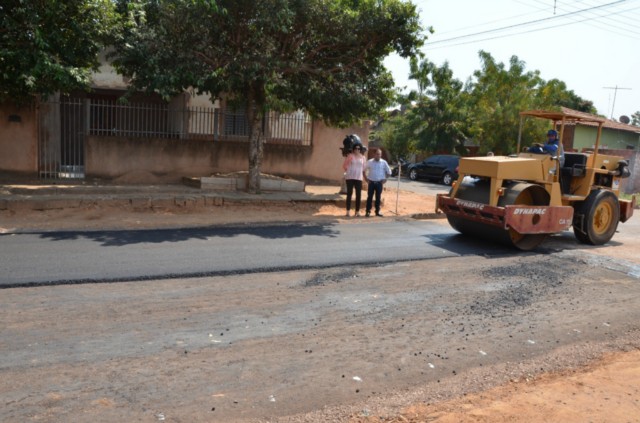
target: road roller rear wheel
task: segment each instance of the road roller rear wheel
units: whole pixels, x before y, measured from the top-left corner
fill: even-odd
[[[503,243],[527,251],[536,247],[546,239],[547,234],[521,234],[512,229],[504,229],[456,216],[446,215],[449,223],[454,229],[461,233]],[[503,207],[507,205],[549,205],[549,196],[542,186],[518,182],[509,182],[504,185],[505,194],[499,199],[498,206]],[[486,179],[472,182],[464,182],[459,187],[455,198],[486,204],[489,204],[490,183]]]
[[[594,245],[601,245],[607,243],[613,236],[617,228],[619,222],[620,210],[618,199],[613,192],[605,190],[594,190],[583,202],[576,204],[573,223],[574,233],[577,239],[582,243]]]

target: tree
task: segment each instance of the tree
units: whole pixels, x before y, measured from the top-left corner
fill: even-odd
[[[379,140],[388,152],[390,157],[394,160],[398,158],[407,158],[416,151],[416,138],[413,133],[413,126],[406,116],[407,110],[395,112],[394,115],[386,117],[382,124],[382,128],[372,132],[370,139]]]
[[[469,136],[480,145],[480,153],[491,151],[506,154],[515,152],[520,122],[520,111],[535,109],[557,110],[562,106],[589,113],[596,113],[592,102],[584,99],[569,90],[564,82],[556,79],[545,81],[541,78],[538,71],[527,71],[525,63],[516,56],[510,58],[508,66],[498,62],[488,52],[480,51],[481,69],[477,70],[464,86],[454,78],[446,62],[441,68],[426,60],[419,63],[414,59],[411,66],[410,78],[416,80],[419,89],[400,99],[407,107],[407,112],[393,120],[379,136],[390,151],[411,151],[450,152],[455,149],[464,154],[463,140]],[[538,142],[548,127],[546,123],[540,120],[527,119],[523,131],[523,144]]]
[[[586,100],[577,95],[571,90],[567,89],[566,83],[557,79],[553,79],[546,82],[542,82],[538,90],[538,102],[542,105],[541,109],[545,107],[544,105],[551,105],[554,107],[560,107],[560,106],[587,113],[597,114],[597,111],[592,101]]]
[[[640,126],[640,111],[636,111],[631,117],[631,125],[638,126]]]
[[[463,117],[465,108],[462,82],[453,77],[453,73],[446,61],[443,66],[439,67],[426,59],[418,64],[416,60],[412,60],[410,78],[416,79],[424,94],[420,93],[416,106],[408,113],[415,115],[412,119],[416,125],[414,134],[417,138],[417,149],[425,151],[451,153],[458,147],[462,146],[466,137],[464,129],[465,122]]]
[[[541,78],[538,71],[526,71],[525,63],[516,56],[511,56],[508,68],[502,63],[497,63],[489,53],[480,50],[481,69],[474,72],[474,78],[466,88],[470,96],[469,113],[470,132],[481,147],[481,151],[494,151],[505,154],[514,152],[516,146],[520,122],[519,112],[534,109],[558,110],[562,106],[589,113],[595,113],[593,103],[580,97],[568,89],[564,82],[556,79],[545,81]],[[521,143],[525,145],[540,141],[549,124],[540,120],[528,119],[523,129]]]
[[[113,3],[109,0],[6,0],[0,6],[0,102],[11,101],[18,103],[28,102],[36,95],[48,95],[58,91],[65,93],[89,87],[91,71],[98,68],[98,54],[110,40],[111,30],[117,26]]]
[[[123,36],[116,45],[115,65],[122,73],[131,78],[132,87],[169,96],[190,88],[218,99],[223,94],[236,104],[244,106],[250,129],[249,144],[249,192],[259,192],[264,135],[260,123],[267,110],[287,111],[302,109],[330,124],[345,126],[367,116],[374,116],[390,101],[393,90],[393,79],[381,61],[395,50],[402,58],[415,55],[423,40],[415,5],[397,0],[119,0],[119,10],[127,19]]]
[[[519,112],[524,110],[542,107],[541,103],[536,101],[536,90],[542,82],[538,71],[530,72],[525,72],[525,63],[516,56],[511,56],[508,69],[503,63],[497,63],[489,53],[480,50],[481,69],[474,72],[475,81],[471,82],[467,88],[470,96],[469,116],[470,120],[470,131],[474,138],[481,146],[482,150],[491,150],[495,152],[504,154],[513,152],[517,140],[520,117]]]
[[[455,150],[460,151],[466,137],[465,132],[465,95],[462,82],[454,78],[447,62],[441,68],[426,59],[418,63],[417,59],[411,59],[410,78],[417,82],[418,91],[413,91],[398,99],[402,104],[403,113],[389,120],[379,136],[388,150],[399,157],[407,157],[410,153],[421,151],[434,153],[439,152],[451,153]]]

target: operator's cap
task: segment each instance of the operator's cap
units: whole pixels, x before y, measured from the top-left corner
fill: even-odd
[[[548,131],[547,134],[548,135],[552,135],[556,136],[558,135],[557,131],[556,131],[552,129]]]

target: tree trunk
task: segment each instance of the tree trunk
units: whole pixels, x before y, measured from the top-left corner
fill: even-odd
[[[249,148],[249,162],[248,185],[248,193],[259,194],[260,192],[260,174],[264,143],[264,135],[262,125],[262,121],[263,115],[258,108],[252,107],[255,105],[248,105],[247,116],[250,127]]]

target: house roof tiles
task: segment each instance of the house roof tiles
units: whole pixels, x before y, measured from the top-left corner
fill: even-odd
[[[638,126],[630,125],[618,122],[613,120],[600,117],[586,113],[577,111],[564,107],[560,108],[564,114],[579,116],[584,116],[584,120],[567,121],[564,125],[581,125],[594,127],[598,127],[600,121],[604,120],[603,128],[618,130],[640,134],[640,127]],[[592,120],[587,117],[596,118]]]
[[[521,112],[521,116],[531,116],[549,119],[558,122],[565,120],[565,126],[571,126],[580,125],[594,127],[598,127],[602,122],[603,128],[618,130],[640,134],[640,127],[622,123],[603,117],[571,109],[562,106],[559,111],[534,110]]]

